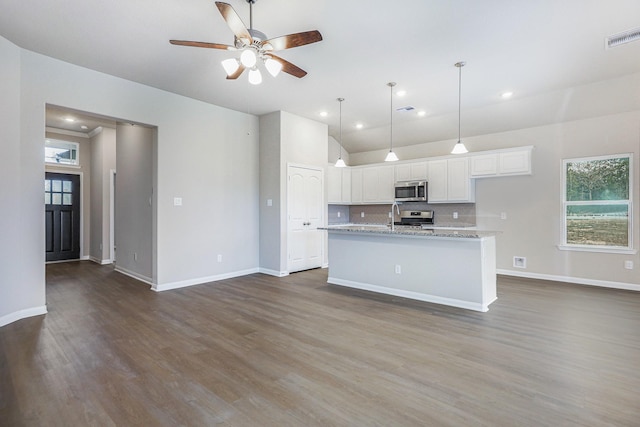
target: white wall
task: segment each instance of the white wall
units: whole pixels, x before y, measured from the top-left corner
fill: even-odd
[[[500,231],[497,237],[497,266],[500,271],[508,274],[640,290],[640,254],[620,254],[561,251],[557,246],[561,240],[562,203],[562,159],[622,153],[633,153],[633,239],[635,249],[640,246],[639,198],[640,146],[640,110],[624,113],[486,135],[463,138],[464,143],[471,152],[520,146],[533,145],[533,176],[476,179],[476,211],[478,227]],[[394,149],[402,160],[435,156],[448,154],[456,141],[449,140],[407,147],[398,147]],[[352,153],[351,160],[358,164],[382,162],[386,151],[380,150],[374,152]],[[527,269],[513,267],[513,256],[527,257]],[[628,270],[623,267],[625,259],[633,261],[636,269]],[[507,220],[499,219],[502,212],[507,214]]]
[[[17,160],[14,164],[3,165],[0,173],[8,185],[3,186],[2,201],[15,209],[0,216],[0,228],[3,238],[16,243],[14,247],[1,250],[0,325],[21,317],[21,310],[45,310],[44,261],[44,222],[42,201],[44,114],[47,103],[158,127],[157,256],[157,288],[161,289],[198,283],[258,270],[258,118],[76,66],[20,49],[0,37],[0,113],[3,151]],[[183,207],[173,207],[174,196],[183,196]],[[216,263],[216,254],[223,254],[223,262]]]
[[[341,153],[342,158],[348,166],[351,166],[350,154],[343,148],[341,146],[332,136],[328,136],[328,164],[335,164]]]
[[[280,111],[261,116],[260,121],[260,187],[261,213],[260,224],[261,272],[277,275],[287,274],[288,266],[287,259],[288,255],[287,212],[287,164],[311,166],[326,170],[326,157],[328,149],[328,126],[324,124],[285,112]],[[266,207],[266,199],[272,199],[274,207]],[[325,219],[327,213],[325,208]]]

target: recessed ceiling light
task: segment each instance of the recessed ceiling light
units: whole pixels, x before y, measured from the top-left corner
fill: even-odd
[[[400,97],[405,96],[407,94],[406,90],[400,90],[396,92],[396,95]]]
[[[426,115],[426,111],[422,110],[421,110],[417,112],[417,115],[421,117]]]
[[[500,96],[504,99],[507,99],[512,97],[513,96],[513,92],[505,92]]]
[[[75,122],[75,119],[71,117],[68,117],[64,119],[65,121],[70,122]]]
[[[325,117],[329,114],[325,111],[321,111],[323,112],[320,112],[320,116],[323,117]]]
[[[357,123],[356,126],[357,129],[361,129],[365,126],[361,123]]]

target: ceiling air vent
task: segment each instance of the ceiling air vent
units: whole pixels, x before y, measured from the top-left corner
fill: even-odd
[[[619,46],[628,43],[635,41],[640,40],[640,28],[636,28],[621,33],[615,34],[610,36],[605,39],[606,47],[607,49]]]
[[[415,107],[411,106],[405,106],[403,107],[397,108],[396,111],[401,112],[407,112],[411,111],[415,109]]]

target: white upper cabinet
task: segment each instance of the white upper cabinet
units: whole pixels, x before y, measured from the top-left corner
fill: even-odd
[[[469,157],[471,163],[470,168],[470,176],[473,178],[479,178],[514,175],[527,175],[531,174],[531,153],[533,147],[529,146],[516,149],[502,150],[480,155],[473,155]]]
[[[347,168],[340,168],[330,165],[327,170],[327,196],[329,204],[347,204],[351,203],[351,169]]]
[[[427,161],[421,161],[415,162],[395,165],[395,181],[419,181],[426,180],[428,176],[427,173]]]
[[[355,204],[363,202],[363,169],[351,169],[351,202]]]
[[[378,166],[374,167],[362,168],[362,190],[363,202],[368,203],[392,203],[394,199],[394,166]]]
[[[463,158],[457,158],[428,161],[428,203],[467,203],[475,201],[475,191],[474,183],[469,176],[469,159],[465,157]]]

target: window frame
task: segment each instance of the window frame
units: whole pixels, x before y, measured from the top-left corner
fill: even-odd
[[[633,184],[634,180],[633,153],[623,153],[618,154],[562,159],[562,176],[561,209],[562,207],[561,244],[557,247],[562,250],[609,253],[635,254],[638,251],[634,249],[633,234]],[[629,188],[628,199],[624,200],[604,200],[570,201],[567,200],[567,164],[571,163],[615,159],[622,159],[627,158],[629,162]],[[587,205],[627,205],[627,246],[597,245],[584,245],[567,243],[567,208],[570,206],[584,206]]]
[[[64,167],[76,168],[80,167],[80,144],[76,142],[62,140],[58,139],[50,138],[45,138],[45,150],[47,146],[55,148],[67,148],[75,150],[75,163],[63,163],[52,161],[48,159],[45,153],[44,157],[44,163],[51,166]],[[56,144],[61,145],[57,147]]]

